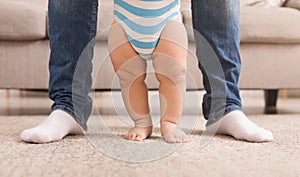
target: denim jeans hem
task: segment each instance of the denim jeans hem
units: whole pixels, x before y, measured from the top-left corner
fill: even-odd
[[[85,119],[81,117],[73,111],[74,110],[64,105],[55,105],[52,109],[52,111],[57,110],[61,110],[67,113],[74,118],[77,123],[86,131],[87,131],[87,127]]]
[[[238,106],[228,106],[230,107],[226,107],[225,110],[222,110],[218,112],[210,114],[213,115],[209,118],[208,119],[207,124],[206,122],[206,127],[207,127],[213,124],[222,118],[229,113],[233,111],[240,110],[241,112],[242,108]]]

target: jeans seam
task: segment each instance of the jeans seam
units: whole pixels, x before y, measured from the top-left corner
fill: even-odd
[[[203,34],[201,34],[199,33],[201,32],[196,29],[200,29],[198,19],[196,17],[198,16],[197,12],[198,14],[197,8],[198,4],[196,3],[199,1],[195,0],[192,0],[193,6],[192,10],[193,16],[194,17],[193,20],[193,26],[194,24],[193,30],[197,30],[195,31],[201,35]],[[208,76],[204,68],[200,62],[201,61],[197,61],[199,62],[198,66],[202,68],[201,70],[203,73],[203,77],[205,77],[209,82]],[[199,41],[198,48],[199,46],[199,51],[203,51],[203,49],[201,49],[201,45]],[[198,58],[200,57],[198,56],[197,56]],[[196,42],[197,44],[197,41]]]
[[[92,13],[91,22],[90,37],[90,41],[92,41],[95,37],[95,33],[96,29],[95,31],[97,20],[96,22],[97,16],[97,2],[98,4],[97,0],[94,0],[92,6]],[[88,107],[88,105],[86,104],[82,107],[81,111],[84,112],[85,112],[85,111]],[[81,88],[82,93],[83,92],[87,89],[85,89],[86,85],[84,83]],[[83,79],[85,79],[88,74],[87,72],[84,72]],[[89,66],[88,71],[90,70],[92,66]],[[81,116],[85,117],[84,115]]]
[[[93,6],[92,9],[92,19],[91,17],[92,21],[91,26],[90,37],[90,41],[95,37],[95,33],[94,35],[96,26],[96,21],[97,17],[96,19],[97,13],[97,0],[94,0]]]
[[[194,31],[197,27],[197,30],[199,28],[199,24],[197,18],[196,19],[194,18],[198,15],[197,12],[197,8],[196,10],[197,6],[197,0],[192,0],[193,6],[192,12],[194,17],[193,19]]]

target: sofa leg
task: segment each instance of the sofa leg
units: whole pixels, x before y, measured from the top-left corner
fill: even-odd
[[[9,99],[10,97],[10,90],[8,89],[6,89],[6,99]]]
[[[277,112],[276,106],[278,95],[278,90],[274,90],[276,89],[272,90],[264,90],[265,102],[265,108],[264,113],[267,114],[276,114]]]

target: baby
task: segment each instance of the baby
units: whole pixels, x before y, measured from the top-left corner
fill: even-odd
[[[180,7],[180,0],[114,0],[114,21],[110,30],[108,42],[110,53],[110,57],[115,71],[119,79],[121,88],[123,101],[128,112],[135,125],[123,138],[130,140],[141,141],[152,135],[153,128],[148,100],[148,88],[144,81],[146,77],[146,60],[152,59],[153,66],[155,70],[155,75],[159,83],[160,104],[161,114],[160,127],[162,136],[167,143],[180,143],[188,141],[188,137],[177,125],[182,113],[183,102],[186,89],[186,68],[187,48],[188,42],[185,28],[181,20]]]

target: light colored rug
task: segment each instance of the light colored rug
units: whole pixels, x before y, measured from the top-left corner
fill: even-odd
[[[109,142],[121,141],[120,135],[127,131],[127,128],[121,123],[117,117],[111,116],[107,116],[103,118],[114,132],[119,132],[118,136],[112,136],[103,134],[102,137],[93,135],[85,136],[69,136],[61,141],[47,144],[27,144],[21,141],[18,134],[25,128],[29,128],[37,124],[47,116],[33,116],[35,117],[24,116],[0,117],[0,177],[21,176],[49,177],[48,176],[60,177],[92,176],[103,177],[107,176],[112,177],[116,176],[142,177],[146,176],[153,177],[196,177],[207,176],[237,177],[246,176],[295,177],[300,176],[300,115],[276,115],[268,116],[264,115],[260,116],[249,116],[257,124],[271,130],[274,134],[275,140],[270,143],[249,143],[242,141],[237,141],[227,136],[216,136],[204,146],[201,140],[205,136],[201,136],[204,122],[200,117],[194,130],[190,135],[191,140],[189,143],[179,146],[159,158],[145,162],[136,163],[126,161],[125,157],[133,156],[137,153],[135,148],[128,152],[124,157],[111,155],[105,152],[118,149],[123,152],[126,147],[113,144],[109,145]],[[150,156],[149,152],[157,153],[167,145],[161,139],[157,131],[152,138],[142,143],[137,144],[131,143],[137,146],[143,145],[147,148],[145,154]],[[107,141],[108,146],[102,146],[96,143],[97,137]],[[184,117],[185,120],[190,120],[190,117]],[[157,147],[152,146],[157,142]],[[110,147],[112,149],[104,149]]]

